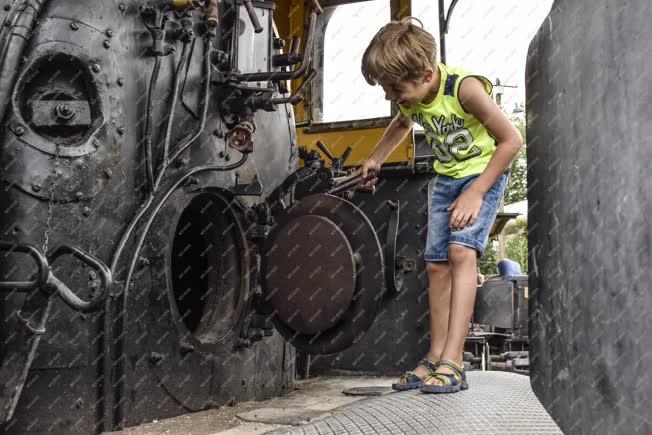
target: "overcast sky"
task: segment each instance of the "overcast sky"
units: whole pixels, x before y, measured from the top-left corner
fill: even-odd
[[[493,83],[498,77],[503,84],[516,85],[516,89],[505,88],[502,105],[509,114],[516,103],[525,103],[524,79],[527,50],[531,40],[549,11],[553,0],[459,0],[453,13],[447,39],[447,65],[461,66],[488,77]],[[360,61],[365,48],[378,29],[390,20],[389,0],[374,0],[360,3],[339,6],[332,17],[326,32],[324,78],[324,112],[323,121],[332,121],[370,118],[389,115],[389,107],[379,86],[371,87],[365,81],[360,72]],[[426,29],[435,35],[438,44],[438,0],[412,0],[412,15],[422,20]],[[445,0],[447,6],[451,0]]]

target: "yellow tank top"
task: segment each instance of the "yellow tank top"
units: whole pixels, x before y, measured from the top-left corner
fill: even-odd
[[[463,69],[449,66],[438,63],[441,74],[440,87],[434,100],[426,105],[418,103],[408,109],[399,104],[399,109],[404,115],[423,127],[425,131],[426,141],[432,148],[436,157],[434,169],[437,173],[455,178],[460,178],[481,173],[486,167],[495,150],[496,142],[486,129],[473,115],[466,112],[461,105],[458,98],[459,87],[463,79],[470,76],[478,78],[484,85],[488,94],[492,92],[492,84],[487,78],[473,74]]]

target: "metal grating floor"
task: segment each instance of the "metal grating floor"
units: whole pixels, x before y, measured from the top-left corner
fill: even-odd
[[[441,433],[470,434],[476,433],[489,434],[558,434],[562,432],[543,407],[532,391],[528,377],[506,372],[468,372],[470,389],[458,393],[437,395],[420,393],[419,391],[397,392],[360,401],[335,411],[330,416],[302,426],[269,432],[274,435],[289,434],[323,435],[328,434],[425,434]]]

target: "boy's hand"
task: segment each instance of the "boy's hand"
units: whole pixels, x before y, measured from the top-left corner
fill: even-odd
[[[471,187],[464,192],[448,207],[447,211],[452,211],[452,215],[449,224],[450,228],[455,231],[464,229],[467,226],[471,226],[476,222],[483,200],[483,194]]]
[[[382,163],[372,158],[368,158],[363,164],[360,168],[359,171],[363,178],[367,178],[369,171],[373,171],[377,176],[380,172],[380,168]],[[378,178],[373,178],[375,179],[370,180],[365,183],[359,185],[358,188],[370,188],[376,184]]]

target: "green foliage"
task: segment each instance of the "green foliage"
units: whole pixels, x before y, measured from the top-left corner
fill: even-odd
[[[527,170],[526,147],[523,146],[512,163],[509,182],[504,195],[505,204],[510,204],[527,199]],[[527,234],[527,225],[524,223],[517,223],[517,234],[505,235],[505,256],[519,263],[524,274],[527,274],[528,267],[527,258],[528,249]],[[497,275],[497,253],[497,237],[490,239],[486,248],[485,253],[478,263],[481,273],[487,276]],[[526,137],[526,129],[524,117],[513,117],[511,120],[513,124],[520,132],[525,143]]]
[[[526,147],[523,146],[513,161],[511,167],[511,172],[509,181],[504,196],[505,200],[505,204],[510,204],[524,200],[527,198],[527,170]],[[519,117],[511,118],[512,123],[520,132],[525,143],[526,133],[525,122],[523,118]]]
[[[528,268],[528,260],[527,256],[528,252],[527,227],[526,223],[517,223],[517,233],[505,236],[505,253],[506,257],[519,263],[524,274],[527,274]]]
[[[487,277],[497,274],[497,250],[494,246],[494,241],[498,241],[496,237],[490,238],[486,248],[484,254],[478,261],[478,266],[480,269],[481,273]]]

